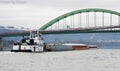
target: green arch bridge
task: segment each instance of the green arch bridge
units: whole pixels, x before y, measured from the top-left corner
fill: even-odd
[[[92,33],[103,32],[101,33],[106,32],[104,33],[111,32],[120,32],[120,13],[116,11],[106,9],[94,8],[90,8],[86,9],[82,9],[73,11],[62,15],[50,21],[41,27],[40,26],[39,31],[43,34],[63,34],[70,33],[68,34],[75,33]],[[19,36],[29,35],[29,31],[24,31],[26,32],[14,32],[4,33],[0,34],[0,37]]]

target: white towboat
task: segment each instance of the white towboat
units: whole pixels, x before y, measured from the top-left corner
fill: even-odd
[[[29,39],[24,38],[20,41],[22,42],[14,42],[13,49],[12,48],[11,52],[43,52],[44,50],[44,42],[43,38],[42,38],[40,33],[37,31],[34,31],[30,32],[30,34]]]

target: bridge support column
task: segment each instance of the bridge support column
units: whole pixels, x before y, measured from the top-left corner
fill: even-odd
[[[2,38],[0,38],[0,51],[1,51],[3,47],[2,44],[3,46]]]

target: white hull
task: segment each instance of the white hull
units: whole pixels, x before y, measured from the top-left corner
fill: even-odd
[[[34,45],[14,45],[13,48],[14,49],[10,51],[16,51],[17,52],[21,51],[26,52],[43,52],[43,50],[44,50],[42,46]]]

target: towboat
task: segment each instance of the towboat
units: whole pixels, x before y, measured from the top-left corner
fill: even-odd
[[[19,42],[14,42],[13,46],[13,50],[12,48],[11,52],[43,52],[44,50],[44,42],[43,38],[42,38],[40,33],[38,32],[40,31],[32,31],[31,30],[30,35],[28,39],[24,38]]]

